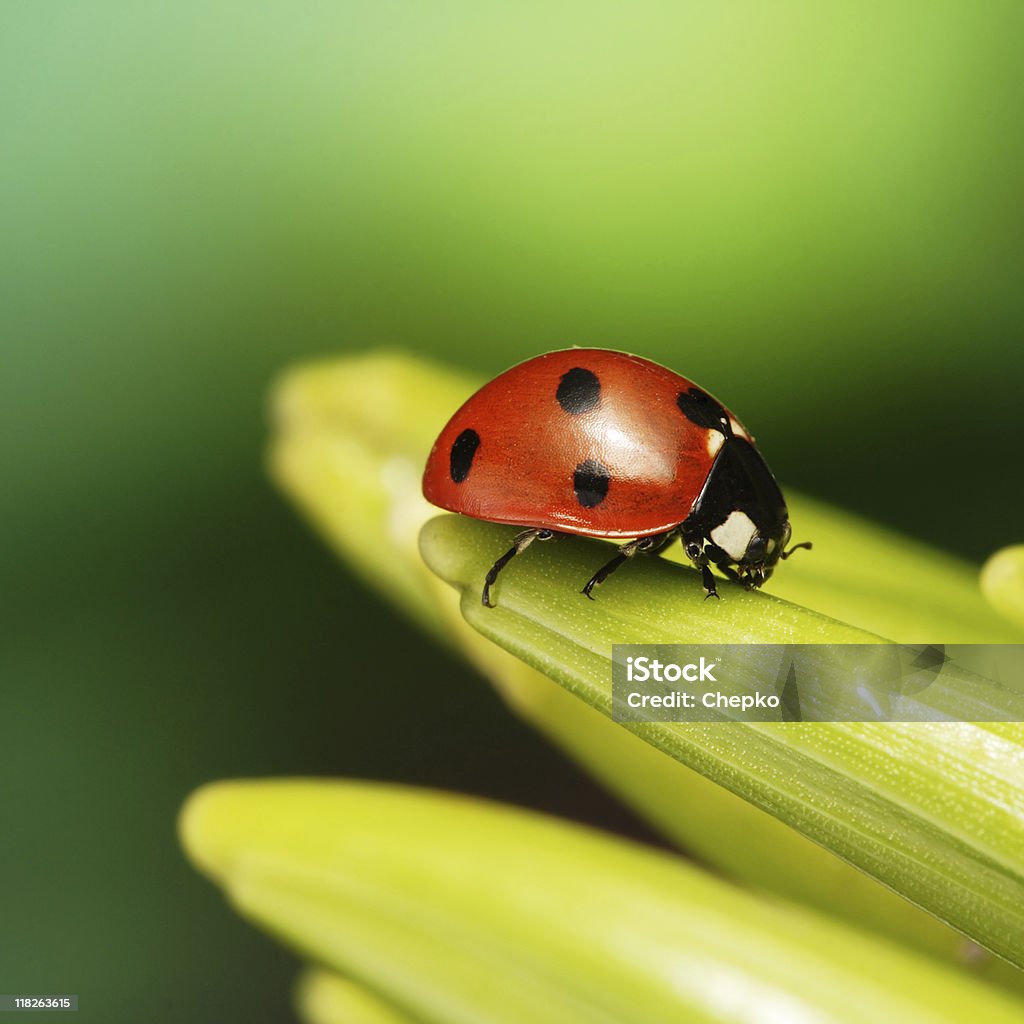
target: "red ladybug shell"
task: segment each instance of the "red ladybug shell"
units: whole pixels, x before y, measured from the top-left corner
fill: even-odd
[[[438,507],[487,521],[604,538],[636,538],[668,531],[684,521],[700,494],[724,438],[721,431],[701,426],[681,410],[680,395],[708,401],[706,393],[687,379],[649,360],[617,351],[579,348],[539,355],[502,373],[470,397],[444,427],[430,454],[423,479],[423,495]],[[752,440],[740,423],[728,412],[734,434]]]

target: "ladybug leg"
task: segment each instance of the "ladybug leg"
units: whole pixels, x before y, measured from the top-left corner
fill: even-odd
[[[706,561],[701,567],[702,581],[703,587],[706,592],[705,600],[713,597],[720,600],[720,596],[717,591],[715,580],[709,564]]]
[[[499,574],[512,558],[523,551],[535,540],[549,540],[554,536],[553,532],[545,529],[532,529],[520,533],[515,538],[513,546],[498,559],[487,573],[482,592],[482,604],[489,608],[494,607],[490,600],[490,589],[496,581]]]
[[[706,593],[705,600],[713,597],[720,599],[718,594],[714,576],[711,570],[709,559],[700,541],[692,539],[687,539],[684,534],[684,548],[687,555],[701,572],[703,588]]]
[[[731,581],[738,583],[748,590],[755,589],[749,579],[744,579],[730,563],[731,559],[725,551],[716,545],[708,544],[704,550],[706,556],[718,569],[724,575]]]
[[[731,580],[742,585],[746,590],[751,590],[756,588],[749,580],[745,579],[731,566],[719,564],[717,566],[720,571]]]
[[[594,574],[580,592],[594,601],[591,592],[594,587],[600,585],[610,575],[636,552],[636,540],[622,547],[617,555]]]
[[[631,558],[638,552],[646,552],[655,553],[665,547],[675,537],[675,531],[668,532],[636,539],[622,546],[616,556],[598,570],[585,585],[581,592],[593,601],[591,590],[602,583],[617,569],[626,561]]]

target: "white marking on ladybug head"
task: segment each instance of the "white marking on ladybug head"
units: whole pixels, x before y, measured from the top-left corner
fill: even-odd
[[[733,418],[730,417],[730,424],[734,435],[752,441],[753,439],[739,422]]]
[[[717,456],[718,452],[725,441],[725,436],[718,430],[709,430],[707,433],[706,447],[709,457],[713,458]]]
[[[739,563],[744,558],[749,543],[756,531],[755,525],[745,513],[739,510],[733,510],[723,523],[710,532],[710,538],[714,544],[725,551],[733,561]]]

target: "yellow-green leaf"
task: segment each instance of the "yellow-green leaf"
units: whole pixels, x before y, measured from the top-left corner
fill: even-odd
[[[307,969],[297,983],[295,1001],[299,1016],[308,1024],[417,1024],[415,1019],[401,1012],[352,980],[322,969]]]
[[[652,745],[777,817],[950,924],[985,947],[1021,966],[1024,954],[1024,724],[817,722],[813,723],[653,724],[625,726]],[[620,571],[598,601],[574,600],[579,581],[598,559],[595,544],[572,540],[556,553],[550,543],[503,580],[496,609],[481,606],[478,583],[496,555],[510,543],[508,529],[460,517],[446,516],[430,521],[422,534],[422,548],[430,566],[460,591],[462,614],[476,629],[602,712],[611,713],[611,648],[614,643],[866,642],[872,639],[854,628],[770,596],[730,588],[720,603],[701,601],[697,574],[667,564],[631,565]]]
[[[746,895],[664,854],[538,815],[453,796],[378,784],[295,781],[222,783],[193,795],[181,817],[181,838],[194,863],[221,885],[236,907],[306,955],[380,992],[417,1020],[442,1024],[657,1024],[661,1022],[831,1022],[898,1021],[905,1024],[984,1020],[988,1024],[1024,1020],[1022,1005],[889,944],[875,941],[817,915]]]

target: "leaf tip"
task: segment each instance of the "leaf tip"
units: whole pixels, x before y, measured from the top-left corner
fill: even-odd
[[[1024,543],[1000,549],[987,560],[981,570],[980,583],[983,594],[990,605],[1005,618],[1019,626],[1024,626]]]
[[[179,814],[177,828],[180,843],[190,861],[199,870],[216,880],[226,875],[233,857],[232,824],[237,815],[239,791],[242,784],[235,782],[213,782],[202,786],[188,797]]]

